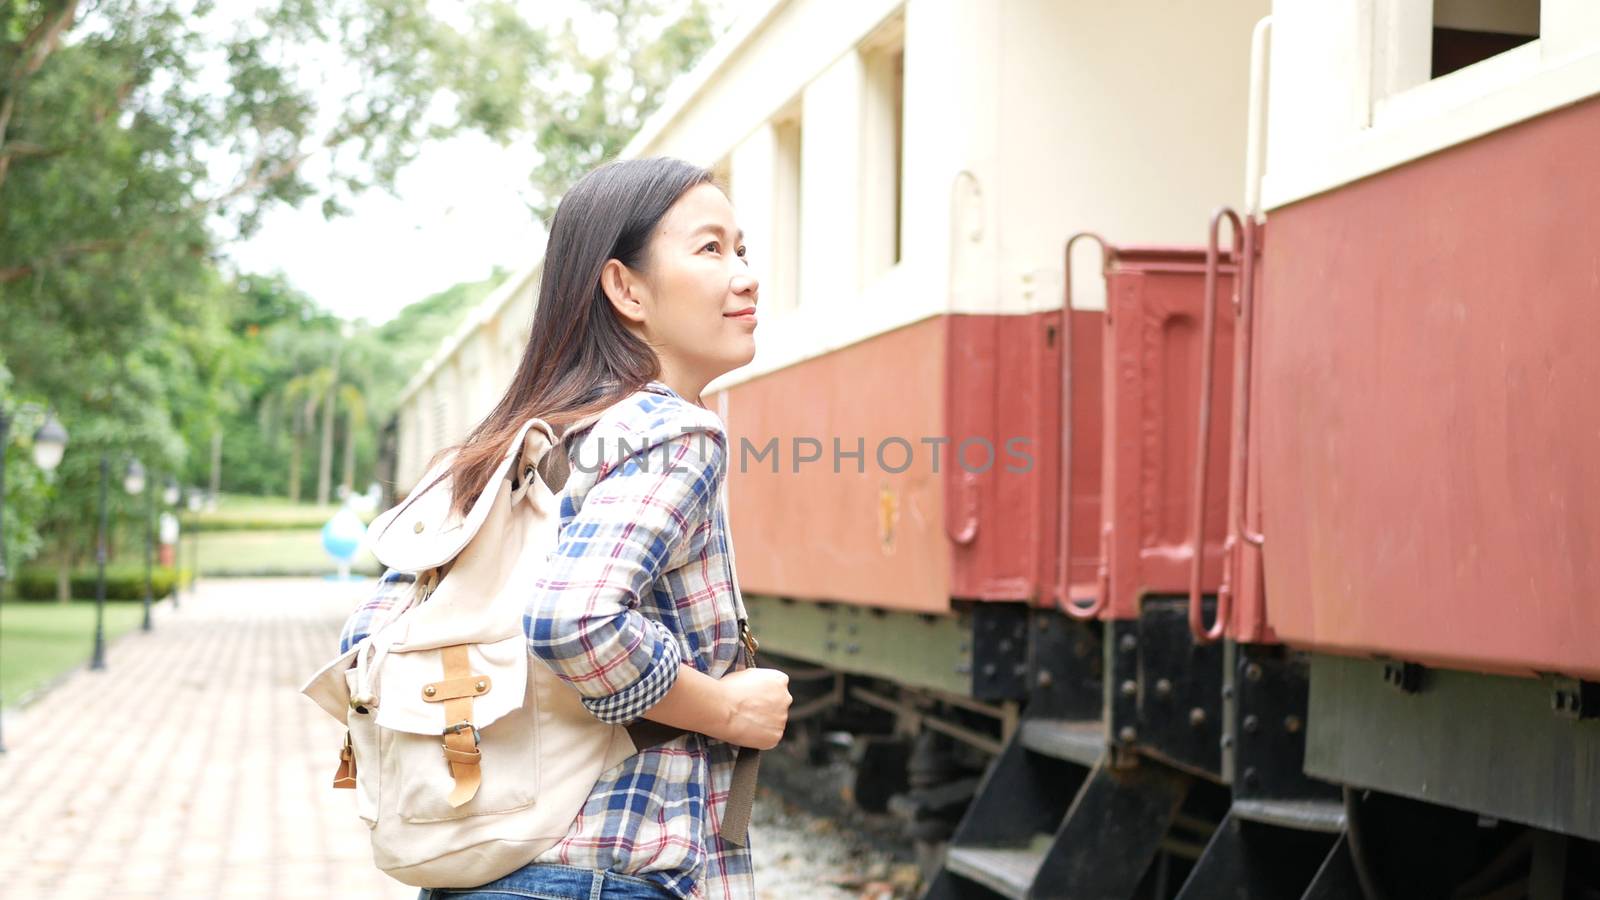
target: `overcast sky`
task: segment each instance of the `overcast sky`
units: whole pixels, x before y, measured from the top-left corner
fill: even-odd
[[[283,271],[297,287],[337,315],[382,323],[406,305],[459,282],[484,278],[498,265],[515,270],[530,261],[542,246],[543,232],[522,199],[535,158],[530,146],[500,147],[482,136],[468,135],[428,146],[399,176],[395,195],[373,190],[351,203],[352,213],[327,221],[315,199],[298,209],[279,208],[264,217],[262,229],[248,241],[233,245],[230,254],[244,272]]]
[[[243,272],[282,271],[296,287],[339,316],[384,323],[405,306],[459,282],[483,279],[498,265],[513,271],[531,262],[543,246],[544,232],[522,199],[537,157],[530,138],[505,149],[476,134],[424,146],[417,159],[399,174],[395,194],[375,190],[347,204],[353,212],[330,221],[323,218],[318,197],[298,209],[278,208],[263,217],[261,229],[249,240],[231,245],[229,254]],[[573,15],[585,52],[602,52],[612,33],[575,0],[521,0],[531,20],[550,24]],[[714,17],[725,27],[734,15],[728,0],[710,0]],[[308,174],[315,176],[316,161],[308,162]]]

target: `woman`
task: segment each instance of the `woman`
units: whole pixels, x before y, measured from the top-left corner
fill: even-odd
[[[459,447],[451,471],[452,484],[472,486],[453,498],[458,513],[470,507],[519,426],[533,416],[559,427],[605,410],[592,429],[569,436],[559,544],[543,577],[531,586],[525,624],[530,650],[579,691],[586,706],[601,720],[630,726],[644,718],[686,732],[640,752],[602,775],[566,837],[527,866],[488,885],[422,890],[421,900],[523,896],[554,898],[753,898],[750,851],[718,836],[737,747],[772,748],[782,735],[790,702],[786,676],[774,669],[736,668],[740,645],[731,552],[721,497],[728,448],[721,421],[699,400],[706,383],[752,360],[758,292],[730,203],[705,170],[671,158],[615,162],[585,175],[562,199],[552,225],[530,339],[506,395]],[[369,633],[391,599],[409,589],[404,576],[386,576],[383,590],[345,625],[345,647]]]

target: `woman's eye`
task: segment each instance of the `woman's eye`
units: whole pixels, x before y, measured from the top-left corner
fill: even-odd
[[[744,259],[744,255],[749,252],[749,248],[744,247],[740,247],[733,253],[738,253],[740,259]],[[701,247],[701,250],[709,250],[713,247],[720,247],[720,243],[713,241],[707,244],[706,247]]]
[[[718,242],[713,241],[702,247],[702,250],[710,250],[713,252],[717,252],[720,246]]]

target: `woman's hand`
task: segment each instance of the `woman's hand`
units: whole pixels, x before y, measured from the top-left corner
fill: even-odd
[[[780,670],[769,668],[747,668],[726,674],[718,681],[727,698],[729,717],[726,735],[713,735],[736,745],[762,750],[774,748],[783,735],[792,698],[788,688],[788,675]]]

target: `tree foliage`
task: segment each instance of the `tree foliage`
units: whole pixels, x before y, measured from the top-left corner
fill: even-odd
[[[536,213],[548,213],[564,188],[587,168],[616,154],[661,100],[667,87],[710,43],[713,16],[701,0],[585,0],[564,17],[529,16],[532,4],[495,0],[7,0],[0,13],[0,408],[47,405],[71,431],[68,455],[51,483],[26,472],[25,436],[14,434],[7,460],[6,537],[13,565],[47,542],[64,568],[92,556],[99,459],[110,460],[116,515],[140,508],[117,487],[128,461],[138,458],[155,479],[205,483],[212,437],[220,432],[227,490],[281,493],[313,479],[337,444],[340,481],[360,489],[397,391],[486,285],[470,285],[429,300],[384,328],[341,323],[280,276],[231,272],[220,260],[228,243],[253,233],[273,206],[313,203],[333,217],[362,191],[393,188],[397,174],[428,141],[473,129],[502,141],[533,141],[541,159],[530,177]]]

